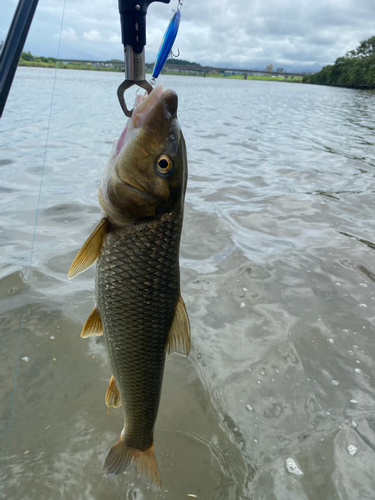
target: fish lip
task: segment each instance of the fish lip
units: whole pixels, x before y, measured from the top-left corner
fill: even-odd
[[[137,95],[133,110],[132,115],[128,120],[120,136],[114,145],[115,156],[119,156],[132,140],[134,136],[144,125],[165,93],[170,89],[163,91],[163,84],[159,83],[148,95]]]
[[[167,89],[163,91],[161,83],[160,87],[154,89],[155,95],[153,99],[151,98],[152,92],[140,103],[140,105],[134,108],[134,114],[135,114],[133,122],[134,129],[140,129],[145,126],[147,127],[150,122],[152,122],[156,114],[162,112],[167,120],[173,119],[177,117],[178,99],[177,93],[171,89]]]
[[[131,119],[130,119],[135,129],[140,129],[144,124],[164,95],[166,91],[163,90],[163,84],[159,83],[148,95],[139,96],[144,99],[139,102],[140,103],[135,103]]]
[[[171,89],[167,89],[163,91],[163,85],[161,83],[150,92],[147,96],[138,96],[144,99],[137,103],[135,103],[132,116],[128,121],[120,136],[115,142],[113,146],[114,155],[119,157],[135,136],[141,129],[152,121],[156,113],[162,111],[167,119],[172,119],[177,117],[178,99],[176,92]]]
[[[162,107],[164,115],[168,119],[173,119],[177,117],[178,102],[178,98],[177,94],[174,90],[170,89],[166,89],[159,97],[154,103],[149,110],[146,120],[144,122],[145,125],[152,121],[155,114],[159,112]]]

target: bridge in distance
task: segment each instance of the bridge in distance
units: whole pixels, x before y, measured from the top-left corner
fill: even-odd
[[[249,75],[257,75],[257,74],[270,76],[293,77],[302,77],[306,75],[306,73],[289,72],[279,72],[275,71],[269,72],[265,70],[239,69],[227,68],[221,68],[209,66],[182,65],[172,64],[170,65],[166,64],[163,69],[163,71],[185,72],[198,72],[203,73],[204,76],[210,72],[215,71],[218,73],[236,73],[243,74],[245,79]],[[105,66],[110,63],[114,67],[125,70],[123,61],[106,61],[80,60],[62,59],[61,61],[66,63],[97,64]],[[153,64],[145,63],[146,71],[152,72]]]

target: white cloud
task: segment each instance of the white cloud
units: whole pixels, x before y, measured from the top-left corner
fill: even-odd
[[[82,38],[90,42],[104,42],[102,43],[108,42],[112,44],[117,44],[121,47],[121,38],[120,34],[112,32],[110,32],[106,35],[102,34],[97,30],[91,30],[91,31],[83,33]]]
[[[64,29],[61,33],[61,40],[75,40],[78,38],[76,33],[74,29],[70,28]],[[56,34],[55,37],[59,38],[60,36],[59,34]]]
[[[103,39],[102,35],[96,30],[95,29],[88,32],[84,32],[83,35],[83,39],[87,40],[91,42],[95,42],[102,41]]]
[[[269,63],[294,70],[314,67],[316,69],[334,62],[336,58],[357,46],[359,42],[375,34],[373,20],[374,0],[280,0],[197,0],[185,0],[181,11],[182,17],[176,45],[181,51],[181,58],[200,63],[222,66],[262,69]],[[117,0],[66,0],[63,31],[60,53],[62,57],[82,59],[123,59],[123,51]],[[45,0],[39,3],[25,47],[36,55],[56,56],[56,33],[60,33],[62,5],[60,0]],[[164,32],[172,15],[172,8],[176,8],[177,0],[172,0],[169,5],[158,2],[152,3],[148,9],[146,61],[154,60]],[[0,16],[0,33],[5,31],[7,20],[14,9],[14,0],[1,0],[1,10],[8,16]]]
[[[121,38],[120,34],[113,33],[111,34],[110,34],[108,38],[108,42],[112,43],[116,43],[121,44]]]

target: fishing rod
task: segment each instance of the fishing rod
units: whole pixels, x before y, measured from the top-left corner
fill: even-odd
[[[18,4],[9,29],[0,57],[0,118],[1,118],[21,55],[27,36],[37,5],[39,0],[19,0]]]
[[[145,58],[146,32],[146,20],[147,8],[152,2],[157,1],[168,4],[171,0],[119,0],[119,7],[122,39],[122,43],[124,47],[125,65],[125,80],[118,88],[117,93],[120,104],[126,116],[131,117],[132,111],[127,108],[124,96],[124,92],[133,85],[137,85],[146,90],[149,94],[152,90],[152,86],[145,80]]]

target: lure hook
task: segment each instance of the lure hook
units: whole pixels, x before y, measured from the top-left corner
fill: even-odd
[[[175,55],[173,52],[173,50],[170,51],[170,57],[178,58],[180,55],[180,51],[178,47],[177,49],[178,53]]]

